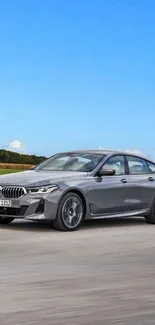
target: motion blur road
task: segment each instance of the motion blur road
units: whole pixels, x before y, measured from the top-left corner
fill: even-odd
[[[144,325],[155,324],[155,226],[145,224],[144,219],[126,219],[124,220],[103,220],[86,222],[79,231],[68,233],[63,233],[55,231],[48,225],[22,221],[17,221],[0,229],[0,325],[71,325],[109,325],[113,324],[126,325]]]

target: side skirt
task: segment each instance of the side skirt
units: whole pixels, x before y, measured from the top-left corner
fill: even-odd
[[[99,215],[90,214],[89,218],[87,219],[95,219],[112,218],[127,217],[142,216],[147,214],[148,210],[144,210],[145,209],[141,210],[135,211],[120,213],[114,214],[115,213],[111,214],[107,214]]]

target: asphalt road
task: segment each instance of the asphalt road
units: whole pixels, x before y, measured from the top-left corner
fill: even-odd
[[[114,324],[125,325],[146,325],[155,324],[155,226],[148,225],[141,219],[128,219],[124,220],[103,220],[85,223],[79,231],[68,233],[56,232],[48,225],[19,221],[0,228],[0,325],[81,325],[110,325]]]

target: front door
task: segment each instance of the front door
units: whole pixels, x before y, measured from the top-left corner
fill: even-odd
[[[129,193],[128,182],[128,176],[125,172],[125,163],[123,155],[114,155],[109,157],[107,161],[105,162],[104,167],[115,169],[115,175],[111,176],[94,177],[93,181],[93,185],[89,191],[88,196],[90,211],[92,215],[106,215],[123,213],[129,211],[128,204]]]

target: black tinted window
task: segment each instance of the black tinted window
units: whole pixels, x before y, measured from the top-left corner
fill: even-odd
[[[145,160],[141,158],[129,156],[127,156],[128,165],[129,169],[129,173],[132,174],[145,174],[149,173],[149,171]]]

